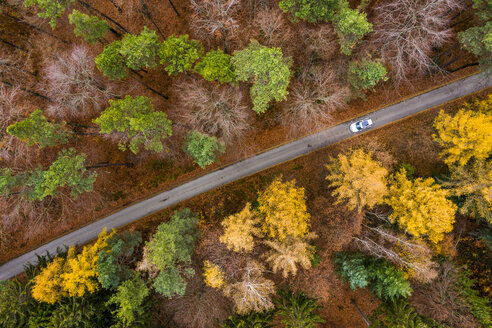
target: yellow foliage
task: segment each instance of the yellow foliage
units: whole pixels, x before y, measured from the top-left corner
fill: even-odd
[[[204,260],[204,274],[203,272],[204,280],[205,284],[210,287],[220,289],[225,285],[225,281],[224,274],[221,270],[219,266],[210,262],[210,261],[206,260],[205,262]]]
[[[258,197],[259,206],[258,208],[264,219],[262,230],[267,236],[281,241],[288,236],[297,237],[304,237],[308,232],[310,224],[310,215],[307,211],[305,200],[304,188],[297,188],[295,185],[295,180],[288,182],[282,183],[280,178],[276,178]]]
[[[419,178],[412,181],[407,179],[406,172],[403,168],[400,172],[396,173],[390,183],[389,194],[385,202],[393,208],[393,212],[389,219],[396,221],[409,233],[417,237],[427,236],[431,243],[436,244],[443,239],[444,234],[452,231],[457,207],[451,201],[446,198],[448,191],[443,189],[438,185],[434,183],[434,179],[430,178],[425,179]]]
[[[484,159],[488,157],[492,150],[492,116],[488,113],[461,109],[455,116],[451,116],[441,111],[434,121],[434,127],[437,131],[437,135],[433,135],[434,140],[444,148],[441,154],[444,157],[447,164],[457,163],[463,166],[473,157],[477,159]]]
[[[40,302],[44,302],[48,303],[53,304],[68,294],[62,289],[62,281],[61,274],[63,270],[64,258],[57,257],[44,268],[34,279],[34,285],[32,289],[32,294],[33,298]]]
[[[259,222],[259,218],[256,218],[254,213],[250,209],[250,203],[247,203],[243,210],[240,212],[230,216],[224,219],[221,224],[224,229],[224,234],[219,238],[220,242],[224,243],[228,249],[238,252],[243,251],[249,252],[253,249],[255,244],[254,237],[262,237],[261,229],[256,226]]]
[[[330,186],[336,188],[332,194],[338,198],[336,203],[341,203],[345,199],[350,210],[356,209],[360,212],[364,206],[372,207],[383,202],[383,198],[387,193],[386,177],[388,172],[381,164],[372,159],[372,153],[366,153],[361,149],[351,151],[347,154],[339,154],[337,159],[330,157],[326,167],[330,172],[325,178],[331,182]]]

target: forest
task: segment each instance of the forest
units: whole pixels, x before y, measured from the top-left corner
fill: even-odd
[[[449,82],[492,69],[492,2],[479,0],[0,0],[0,264],[132,203],[285,142],[292,141]],[[203,194],[115,231],[103,230],[93,243],[60,249],[57,254],[38,254],[38,262],[26,265],[23,275],[0,283],[0,327],[177,327],[203,328],[334,327],[492,328],[492,90],[486,90],[429,110],[408,119],[366,133]]]

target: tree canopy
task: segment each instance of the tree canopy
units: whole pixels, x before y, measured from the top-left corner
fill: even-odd
[[[206,135],[195,130],[193,130],[187,134],[186,139],[186,145],[185,150],[187,154],[191,156],[198,165],[203,168],[213,163],[217,160],[217,152],[223,153],[225,152],[225,148],[224,144],[219,142],[216,137]]]
[[[53,30],[56,26],[56,21],[62,14],[66,8],[75,2],[75,0],[25,0],[24,4],[26,7],[31,6],[36,6],[44,12],[37,13],[39,17],[49,19],[49,24]]]
[[[341,0],[324,0],[320,1],[314,0],[282,0],[279,2],[279,6],[283,11],[292,15],[295,21],[302,20],[307,21],[311,23],[322,21],[327,22],[332,20],[335,14],[339,7]]]
[[[208,81],[215,81],[221,83],[231,83],[235,81],[235,75],[231,60],[231,56],[219,49],[210,51],[194,66],[194,71],[201,75],[205,79]]]
[[[362,96],[364,90],[372,90],[376,86],[378,82],[387,80],[386,73],[387,73],[386,69],[383,64],[377,61],[373,61],[368,59],[364,59],[360,61],[351,61],[349,65],[349,69],[347,79],[352,89],[356,96]]]
[[[366,14],[355,9],[352,9],[348,7],[342,7],[338,13],[334,16],[334,24],[335,30],[338,36],[341,52],[346,55],[351,55],[352,50],[359,41],[368,33],[372,31],[372,24],[367,21]]]
[[[158,53],[160,58],[160,63],[166,65],[165,70],[171,75],[191,70],[194,64],[203,54],[203,46],[197,41],[192,39],[188,40],[188,35],[175,36],[175,33],[166,39],[160,46]]]
[[[89,43],[93,44],[103,38],[106,33],[110,28],[106,20],[98,18],[97,16],[90,16],[83,13],[77,10],[73,10],[69,17],[69,23],[75,25],[74,34],[83,38]]]
[[[260,219],[255,212],[251,210],[251,204],[247,203],[243,209],[243,210],[224,219],[221,224],[224,229],[224,234],[219,238],[220,242],[225,244],[227,248],[236,252],[240,252],[242,251],[249,252],[254,248],[255,244],[254,238],[262,236],[261,228],[259,227]]]
[[[120,53],[120,50],[122,46],[122,42],[118,40],[104,47],[103,51],[95,58],[95,62],[97,67],[101,73],[105,76],[110,79],[114,79],[119,80],[124,78],[128,76],[129,74],[123,58]]]
[[[138,35],[130,34],[126,34],[121,41],[121,45],[119,48],[120,55],[122,56],[127,67],[134,70],[139,70],[143,68],[154,68],[158,62],[157,57],[160,46],[160,43],[158,37],[154,31],[145,27]]]

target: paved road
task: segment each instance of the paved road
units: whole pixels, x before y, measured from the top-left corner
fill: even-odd
[[[96,238],[105,226],[109,229],[123,226],[148,215],[215,188],[303,155],[350,137],[355,135],[349,131],[349,126],[354,120],[327,129],[321,132],[269,150],[237,163],[230,165],[147,199],[127,207],[111,215],[65,235],[4,264],[0,268],[0,280],[8,279],[22,272],[25,263],[37,261],[35,254],[55,253],[57,248],[66,245],[80,245]],[[492,77],[487,77],[480,75],[473,75],[426,93],[387,107],[367,115],[373,120],[374,128],[380,127],[432,107],[439,105],[492,86]]]

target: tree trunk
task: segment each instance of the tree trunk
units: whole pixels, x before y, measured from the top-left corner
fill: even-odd
[[[10,46],[22,51],[26,53],[27,53],[29,52],[25,49],[14,44],[10,42],[0,38],[0,41]]]
[[[167,100],[169,99],[168,96],[165,95],[154,89],[148,85],[144,82],[140,80],[137,78],[133,79],[151,91]],[[134,74],[140,77],[142,77],[137,71],[131,70]]]
[[[19,89],[25,92],[30,93],[34,95],[42,98],[51,102],[55,102],[50,98],[48,97],[38,93],[34,91],[29,90],[22,87],[19,87]],[[9,82],[4,80],[0,80],[3,83],[11,87],[16,87]]]
[[[174,11],[177,15],[179,18],[180,16],[180,15],[173,3],[172,0],[168,0],[172,7]]]
[[[100,15],[113,23],[117,26],[124,32],[130,34],[132,34],[120,24],[108,16],[97,9],[92,7],[92,6],[85,2],[81,0],[78,0],[78,1],[81,5],[85,7],[90,11],[92,11]]]
[[[151,14],[145,2],[145,0],[140,0],[142,7],[142,11],[143,13],[156,28],[159,33],[162,37],[164,39],[166,38],[160,29],[154,21],[151,16]]]
[[[125,166],[130,167],[134,167],[134,164],[132,163],[98,163],[88,166],[84,167],[87,169],[92,169],[106,167]]]
[[[355,307],[357,311],[360,315],[364,321],[367,325],[368,326],[370,326],[370,323],[368,319],[367,319],[359,308],[354,299],[351,299],[351,302]]]
[[[15,69],[24,73],[29,74],[35,77],[37,77],[38,74],[34,72],[29,71],[22,68],[20,68],[12,64],[5,62],[3,62],[0,58],[0,66],[4,65],[10,67],[14,68]]]
[[[109,0],[118,11],[119,13],[123,13],[123,12],[122,8],[118,6],[114,0]]]
[[[474,66],[478,66],[479,64],[478,62],[474,62],[474,63],[465,64],[457,68],[452,70],[448,70],[449,73],[453,73],[460,70],[465,68]]]

